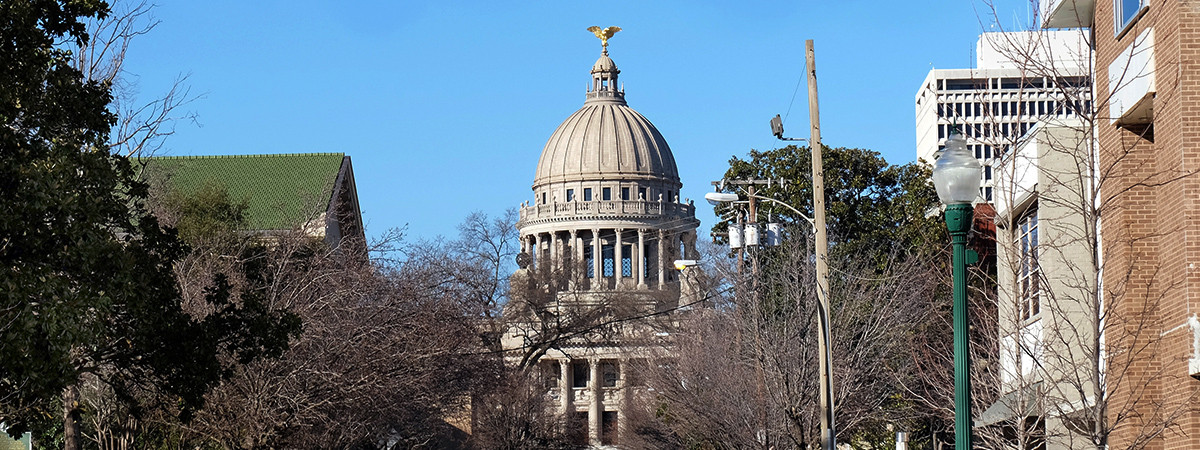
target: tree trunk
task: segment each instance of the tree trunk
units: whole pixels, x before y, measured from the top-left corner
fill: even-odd
[[[63,397],[63,425],[64,429],[63,446],[63,450],[78,450],[80,447],[80,432],[79,428],[80,416],[78,384],[72,384],[64,390]]]

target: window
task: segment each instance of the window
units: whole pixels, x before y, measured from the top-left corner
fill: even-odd
[[[612,362],[603,362],[601,365],[601,371],[603,379],[602,387],[616,387],[619,376],[618,366]]]
[[[584,261],[586,274],[586,278],[594,278],[594,270],[593,247],[590,243],[584,246]]]
[[[547,193],[543,192],[541,198],[541,202],[542,204],[546,204],[546,194]]]
[[[631,244],[622,245],[622,251],[621,272],[623,277],[632,277],[632,256],[633,248]]]
[[[571,203],[574,199],[574,190],[572,189],[567,189],[566,192],[566,201]]]
[[[620,440],[618,422],[618,417],[619,413],[615,411],[604,411],[601,416],[601,444],[607,446],[612,446],[618,444]]]
[[[539,364],[542,373],[543,383],[543,387],[547,389],[557,389],[561,375],[558,361],[551,360],[544,364]]]
[[[590,188],[584,188],[584,201],[592,201],[592,189]]]
[[[1017,232],[1015,244],[1018,249],[1020,270],[1018,274],[1018,313],[1021,320],[1026,320],[1036,316],[1040,313],[1039,295],[1040,289],[1040,269],[1038,261],[1038,226],[1037,207],[1036,202],[1018,221],[1014,228]]]
[[[647,192],[646,193],[646,188],[638,188],[638,200],[646,200],[646,196]]]
[[[590,375],[590,368],[587,362],[583,362],[572,362],[571,365],[573,377],[572,387],[577,388],[587,388]]]
[[[630,199],[629,196],[630,192],[628,187],[622,187],[621,190],[621,200],[627,201]]]
[[[607,201],[611,200],[611,188],[609,187],[603,187],[602,190],[602,200]]]
[[[613,277],[615,268],[614,259],[614,246],[611,244],[602,244],[602,275],[605,277]]]

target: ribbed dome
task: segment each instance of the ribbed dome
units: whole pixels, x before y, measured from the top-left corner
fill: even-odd
[[[626,104],[623,91],[616,89],[616,76],[619,72],[611,58],[604,53],[592,67],[593,83],[584,106],[569,117],[556,129],[543,149],[536,172],[534,186],[565,181],[629,179],[659,180],[677,185],[679,181],[676,163],[667,142],[651,122]]]
[[[615,63],[605,52],[596,62],[591,69],[591,73],[606,72],[614,72],[619,73]]]

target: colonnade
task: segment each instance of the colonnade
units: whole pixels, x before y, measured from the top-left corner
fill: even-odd
[[[537,269],[549,261],[561,267],[572,261],[584,262],[590,260],[590,265],[582,268],[588,275],[584,277],[572,277],[572,279],[590,279],[590,289],[612,288],[636,282],[637,289],[648,289],[652,283],[659,289],[671,280],[672,274],[668,269],[675,259],[694,259],[697,253],[695,249],[696,235],[695,230],[679,231],[645,228],[628,229],[620,228],[602,228],[580,229],[573,228],[568,230],[534,233],[522,236],[522,251],[533,256],[533,268]]]
[[[626,415],[630,399],[627,382],[627,374],[628,358],[606,359],[597,356],[585,359],[557,359],[549,364],[557,363],[558,368],[559,412],[566,418],[579,411],[576,401],[576,391],[586,392],[587,405],[588,439],[593,446],[616,444],[620,442],[602,442],[602,433],[604,432],[603,417],[604,412],[616,413],[617,440],[626,435],[628,419]],[[574,374],[572,363],[587,363],[589,375],[586,386],[578,388],[574,386]],[[605,382],[601,368],[604,363],[611,363],[617,366],[617,377],[613,386],[604,386]],[[617,392],[614,400],[605,404],[605,389]]]

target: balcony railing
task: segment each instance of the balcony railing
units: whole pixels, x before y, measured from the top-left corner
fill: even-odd
[[[554,218],[611,215],[657,216],[690,217],[694,216],[695,207],[691,204],[669,202],[626,200],[609,201],[569,202],[526,206],[520,209],[520,221],[525,221]]]

